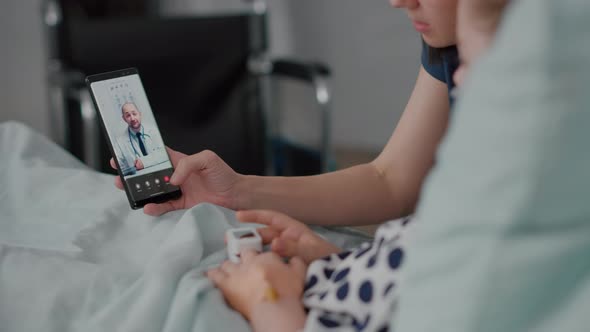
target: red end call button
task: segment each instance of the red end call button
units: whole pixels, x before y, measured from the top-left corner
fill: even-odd
[[[164,181],[168,183],[170,179],[169,176],[164,176]]]

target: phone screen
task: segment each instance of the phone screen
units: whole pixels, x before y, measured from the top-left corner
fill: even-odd
[[[161,202],[180,197],[180,188],[169,183],[170,177],[174,170],[158,128],[139,75],[136,69],[126,69],[87,77],[87,82],[96,108],[100,115],[113,157],[116,161],[131,207],[136,209],[152,202]]]

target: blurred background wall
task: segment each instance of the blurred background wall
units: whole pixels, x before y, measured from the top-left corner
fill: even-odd
[[[381,149],[391,134],[411,92],[419,66],[420,43],[418,34],[414,32],[403,12],[392,8],[387,0],[369,1],[347,0],[268,0],[271,13],[271,42],[273,55],[285,54],[324,61],[332,67],[334,76],[332,83],[334,96],[333,137],[335,150],[363,151],[372,156]],[[49,135],[49,117],[47,113],[45,73],[45,51],[41,18],[41,0],[1,0],[0,5],[0,121],[15,120],[24,122],[42,133]],[[238,8],[237,0],[161,0],[160,9],[167,14],[189,14],[195,11],[211,11]],[[305,126],[298,126],[296,119],[289,122],[295,131],[307,130]]]

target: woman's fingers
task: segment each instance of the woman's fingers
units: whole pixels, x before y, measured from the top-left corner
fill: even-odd
[[[261,228],[257,228],[256,230],[261,237],[264,245],[271,243],[273,239],[274,239],[280,235],[281,234],[272,228],[268,227],[265,227]]]
[[[235,214],[237,219],[242,222],[262,224],[264,225],[271,226],[278,231],[282,231],[293,223],[290,221],[296,222],[296,221],[285,215],[281,213],[273,211],[267,210],[248,210],[244,211],[239,211]]]
[[[176,151],[166,146],[166,150],[174,166],[181,158],[187,156],[186,154]]]
[[[114,180],[114,183],[117,188],[121,190],[125,189],[124,188],[121,180],[119,176],[116,176]]]
[[[262,238],[264,244],[272,243],[272,250],[283,256],[288,256],[297,255],[297,243],[304,229],[299,222],[281,213],[267,210],[249,210],[245,211],[240,211],[236,213],[236,217],[239,221],[267,225],[268,227],[256,229]]]
[[[277,254],[283,257],[290,257],[299,255],[297,242],[292,240],[283,238],[276,238],[272,241],[271,246],[271,250]]]
[[[176,166],[176,168],[169,182],[174,185],[181,185],[191,173],[198,172],[206,169],[210,167],[213,161],[218,158],[216,154],[211,151],[206,150],[196,154],[180,158]]]
[[[171,211],[175,210],[174,205],[173,207],[172,202],[166,202],[159,204],[151,203],[144,206],[144,213],[151,216],[159,216]]]
[[[114,182],[115,186],[119,189],[123,190],[124,188],[121,180],[119,176],[116,176]],[[115,163],[113,158],[111,158],[110,161],[110,166],[114,169],[115,169],[116,171],[117,167]]]

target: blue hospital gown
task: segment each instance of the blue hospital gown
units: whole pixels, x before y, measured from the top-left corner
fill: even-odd
[[[309,265],[303,299],[303,303],[308,312],[308,316],[304,331],[388,331],[392,314],[397,304],[397,297],[399,285],[399,271],[405,256],[401,240],[401,235],[405,227],[411,221],[410,217],[388,222],[379,228],[373,243],[365,243],[353,250],[331,255],[313,262]]]

